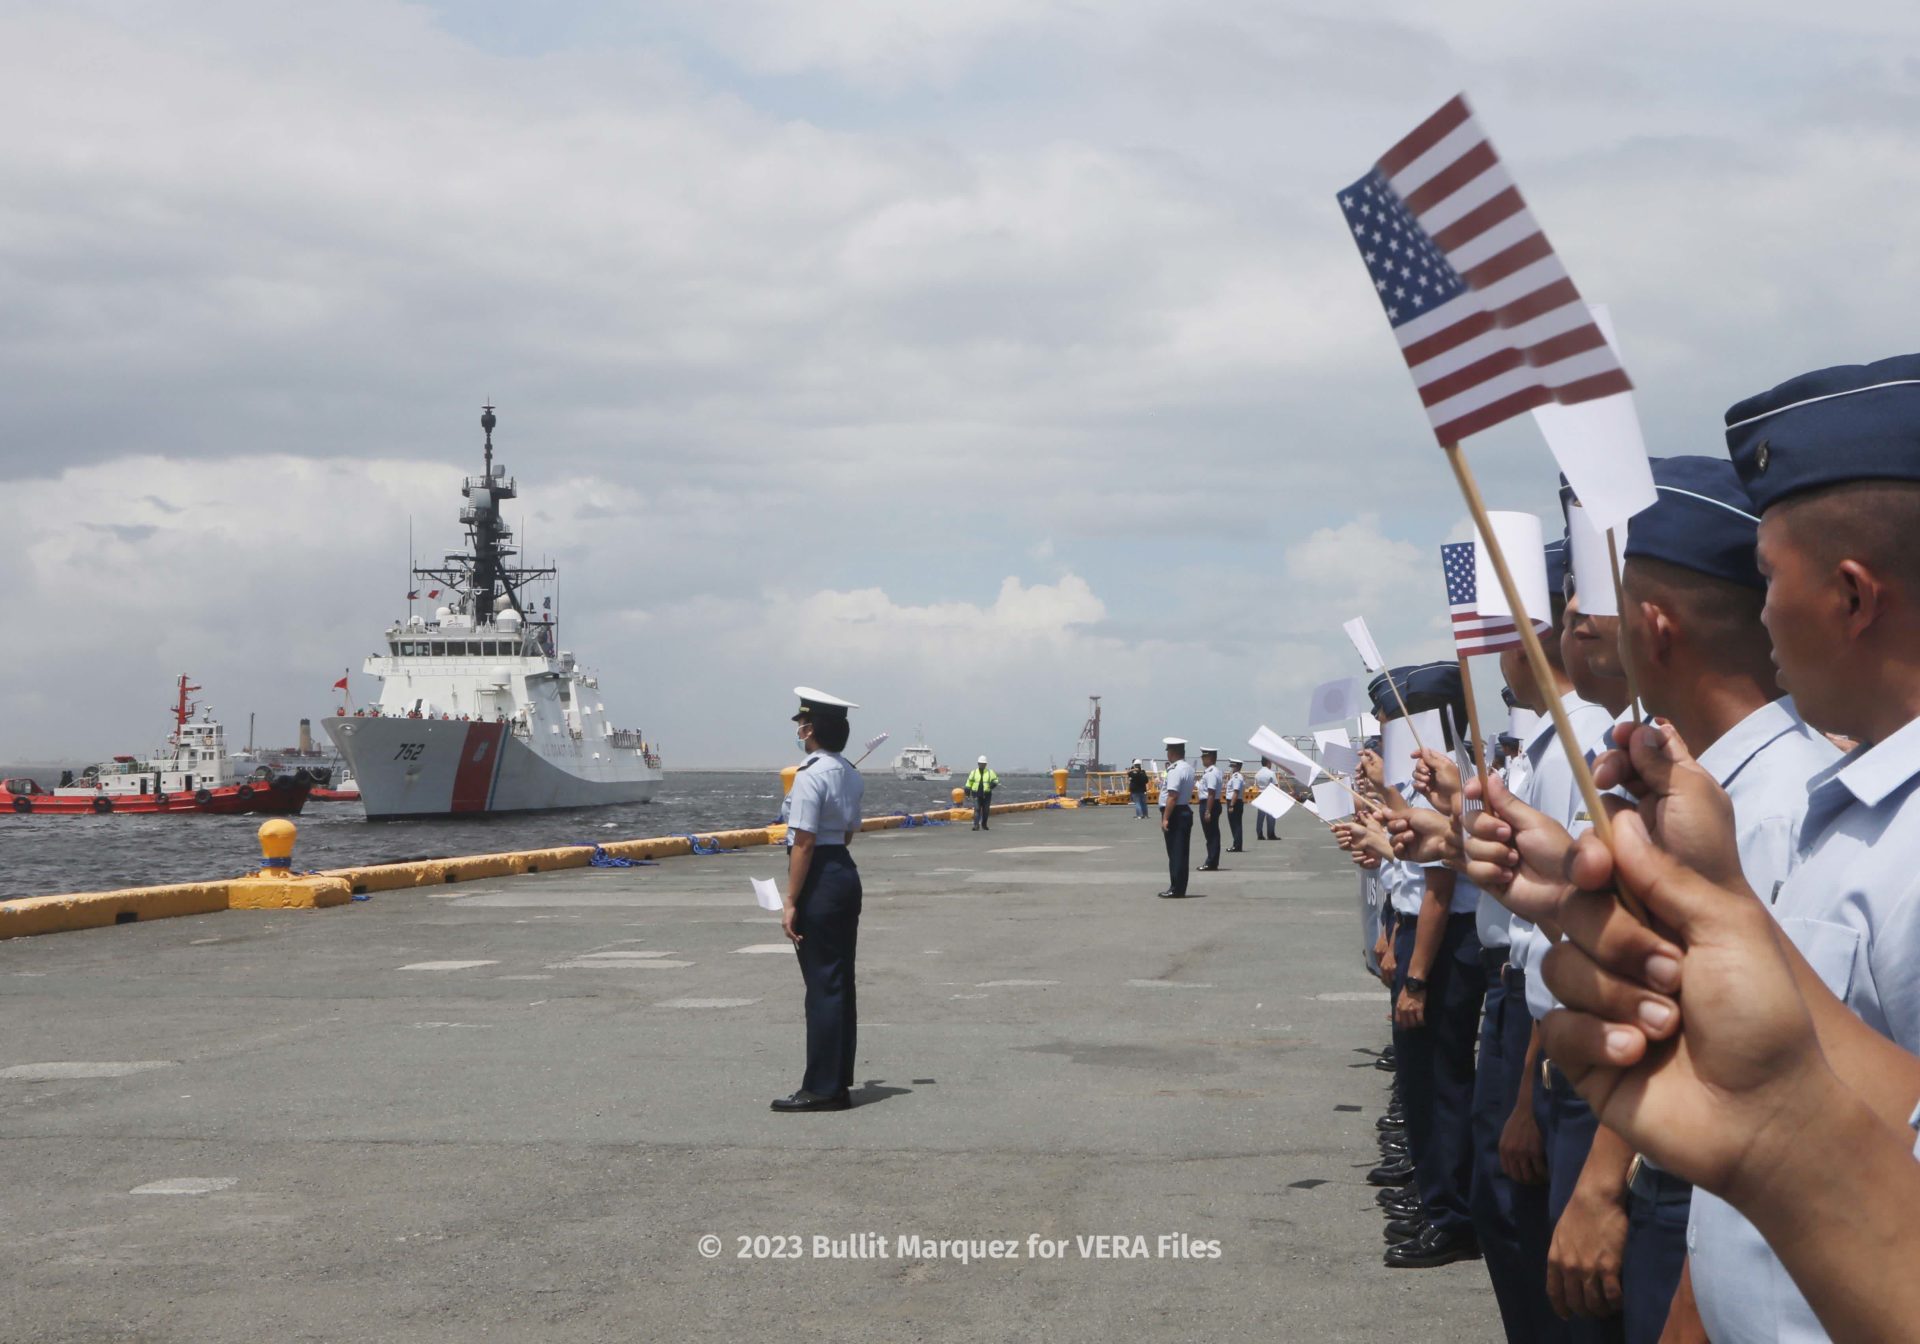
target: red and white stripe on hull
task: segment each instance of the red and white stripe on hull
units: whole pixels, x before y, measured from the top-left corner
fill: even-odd
[[[331,719],[323,724],[348,762],[369,819],[555,809],[650,801],[661,775],[632,752],[620,752],[590,738],[566,742],[559,759],[548,759],[514,734],[507,723],[380,716]]]

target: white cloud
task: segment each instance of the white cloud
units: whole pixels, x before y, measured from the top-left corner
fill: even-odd
[[[1452,6],[1132,0],[1117,4],[746,0],[637,6],[224,1],[163,9],[99,0],[0,14],[0,232],[12,264],[0,271],[0,468],[17,603],[45,657],[0,671],[0,700],[35,751],[111,749],[150,735],[147,687],[193,669],[218,703],[293,718],[393,613],[409,514],[426,549],[451,545],[451,485],[473,462],[478,401],[502,404],[501,453],[522,478],[528,545],[562,562],[564,606],[591,655],[689,758],[755,761],[782,748],[755,717],[793,682],[796,655],[866,688],[903,727],[915,714],[1033,764],[1068,750],[1085,694],[1104,690],[1116,731],[1230,734],[1347,666],[1336,624],[1363,610],[1396,659],[1445,655],[1435,547],[1462,512],[1334,212],[1331,194],[1423,113],[1465,84],[1586,294],[1614,308],[1655,452],[1716,451],[1722,407],[1802,368],[1892,353],[1912,340],[1897,294],[1920,268],[1904,232],[1920,191],[1905,168],[1920,86],[1902,57],[1920,31],[1912,6],[1624,5],[1578,14],[1478,0]],[[1552,512],[1552,467],[1529,429],[1492,432],[1470,450],[1492,505]]]

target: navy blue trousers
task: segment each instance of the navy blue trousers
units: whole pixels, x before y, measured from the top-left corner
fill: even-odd
[[[1231,850],[1238,851],[1243,850],[1243,822],[1244,802],[1234,801],[1226,806],[1226,813],[1231,839]]]
[[[1221,842],[1220,812],[1217,804],[1210,809],[1208,804],[1203,803],[1199,805],[1201,812],[1201,827],[1205,843],[1205,865],[1209,867],[1217,867],[1220,861]]]
[[[1558,1069],[1549,1065],[1551,1086],[1542,1086],[1542,1079],[1534,1079],[1534,1112],[1542,1134],[1549,1172],[1547,1211],[1550,1237],[1567,1205],[1590,1150],[1598,1126],[1597,1117]],[[1561,1324],[1561,1337],[1575,1344],[1617,1344],[1624,1339],[1624,1327],[1621,1315],[1599,1319],[1576,1317]]]
[[[1685,1264],[1691,1187],[1681,1179],[1662,1173],[1647,1173],[1642,1179],[1656,1188],[1653,1199],[1632,1193],[1628,1202],[1629,1230],[1623,1263],[1624,1327],[1627,1344],[1658,1344]]]
[[[863,892],[859,873],[846,846],[817,846],[797,903],[796,931],[802,936],[796,950],[805,984],[807,1063],[802,1089],[815,1096],[830,1097],[850,1090],[854,1078],[857,1031],[855,956]]]
[[[1488,980],[1473,1101],[1474,1164],[1470,1208],[1509,1344],[1556,1340],[1564,1329],[1546,1297],[1545,1278],[1548,1248],[1547,1187],[1516,1184],[1507,1177],[1500,1163],[1499,1139],[1520,1093],[1533,1020],[1526,1006],[1524,973],[1510,969]]]
[[[1393,1028],[1395,1058],[1416,1189],[1430,1224],[1449,1236],[1468,1229],[1473,1162],[1472,1108],[1475,1070],[1474,1059],[1484,982],[1473,914],[1449,915],[1428,979],[1425,1026],[1413,1029]],[[1401,916],[1395,936],[1395,1001],[1406,976],[1417,934],[1417,917]]]
[[[1192,809],[1185,805],[1172,805],[1169,810],[1166,829],[1163,834],[1169,861],[1169,889],[1175,896],[1185,896],[1187,892],[1193,817]]]

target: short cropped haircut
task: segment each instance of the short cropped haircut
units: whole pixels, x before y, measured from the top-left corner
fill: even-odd
[[[823,719],[811,720],[815,738],[825,749],[837,752],[843,750],[849,740],[851,732],[850,720],[843,718]]]
[[[1822,568],[1830,568],[1847,559],[1857,560],[1879,577],[1891,582],[1912,597],[1920,598],[1920,482],[1878,479],[1847,482],[1788,497],[1777,506],[1786,511],[1787,528],[1794,546],[1814,559]]]

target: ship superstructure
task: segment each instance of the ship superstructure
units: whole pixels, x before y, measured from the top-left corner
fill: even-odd
[[[442,565],[414,568],[411,575],[437,604],[431,617],[415,614],[385,630],[383,650],[367,657],[363,670],[382,684],[378,704],[324,722],[356,780],[368,817],[423,816],[562,808],[649,801],[662,776],[659,756],[640,730],[618,726],[606,706],[599,677],[559,646],[550,593],[536,608],[528,587],[554,579],[555,568],[519,566],[501,504],[518,496],[515,481],[493,459],[494,407],[483,410],[484,471],[464,481],[461,516],[469,550],[447,554]]]

